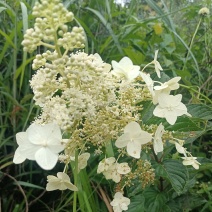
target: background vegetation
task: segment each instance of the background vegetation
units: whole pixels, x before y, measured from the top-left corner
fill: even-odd
[[[160,62],[164,70],[162,77],[165,81],[166,77],[181,76],[181,92],[185,102],[189,103],[188,107],[189,111],[196,119],[200,120],[199,124],[182,125],[181,131],[186,131],[188,137],[187,146],[197,156],[202,158],[202,165],[198,171],[192,171],[186,188],[178,195],[170,192],[165,196],[158,192],[157,201],[161,206],[150,206],[156,197],[151,189],[144,191],[149,200],[145,201],[141,198],[134,199],[129,212],[144,211],[212,211],[212,186],[210,182],[212,175],[211,167],[212,139],[211,134],[212,124],[212,88],[211,84],[212,60],[212,21],[211,16],[198,16],[198,11],[205,6],[211,10],[211,0],[194,0],[194,2],[183,0],[157,0],[133,0],[124,7],[117,5],[111,0],[67,0],[63,2],[66,7],[75,14],[76,21],[84,28],[87,36],[87,44],[85,51],[89,53],[99,53],[103,59],[109,63],[113,60],[119,61],[124,55],[131,58],[134,64],[143,66],[152,60],[155,49],[159,49]],[[31,65],[34,55],[23,52],[21,44],[25,30],[34,24],[31,13],[35,0],[28,1],[10,0],[6,1],[0,0],[0,7],[0,211],[10,211],[14,212],[25,211],[27,207],[31,211],[69,211],[72,206],[72,192],[65,191],[45,192],[46,178],[52,171],[45,172],[34,162],[28,161],[20,165],[13,165],[13,155],[17,146],[15,138],[15,134],[26,129],[39,112],[39,108],[34,105],[32,92],[29,86],[29,81],[33,73]],[[88,166],[90,185],[85,172],[80,173],[87,187],[87,195],[90,191],[90,198],[94,205],[93,211],[107,211],[102,196],[102,192],[110,195],[110,189],[105,187],[105,183],[95,176],[96,171],[95,162],[91,161],[92,166]],[[161,209],[167,201],[170,208]],[[144,122],[148,123],[149,119],[144,117]],[[55,169],[59,169],[60,163]]]

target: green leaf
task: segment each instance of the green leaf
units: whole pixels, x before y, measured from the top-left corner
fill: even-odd
[[[191,119],[186,116],[180,116],[182,117],[178,117],[176,123],[174,125],[170,125],[167,127],[166,128],[167,130],[174,131],[186,132],[191,131],[198,131],[203,130],[197,126],[192,120],[193,119]]]
[[[0,13],[6,9],[8,8],[2,7],[0,7]]]
[[[145,199],[143,195],[141,194],[135,196],[131,198],[130,199],[130,204],[127,211],[130,212],[134,212],[145,211],[144,205]]]
[[[91,8],[88,7],[84,8],[90,11],[97,16],[102,23],[109,32],[114,41],[114,42],[120,53],[121,54],[123,55],[124,54],[120,44],[117,38],[117,37],[113,31],[111,27],[110,23],[108,23],[108,21],[102,16],[100,12]]]
[[[161,211],[166,212],[170,210],[165,210],[165,206],[167,199],[165,193],[161,192],[162,191],[157,190],[153,187],[150,187],[144,190],[143,194],[145,198],[145,207],[146,211]]]
[[[15,49],[16,49],[15,45],[11,39],[6,33],[1,30],[0,29],[0,33],[4,38],[5,36],[6,41]]]
[[[19,185],[26,186],[27,187],[41,189],[45,189],[43,187],[35,185],[34,184],[22,181],[17,181]],[[16,183],[15,182],[15,184],[16,184]]]
[[[162,177],[168,180],[171,184],[173,188],[176,192],[179,195],[183,193],[187,184],[188,178],[187,171],[186,167],[182,164],[182,162],[171,159],[167,160],[166,159],[160,167],[160,174],[162,174],[161,178]]]
[[[191,105],[187,105],[188,111],[192,116],[192,117],[196,118],[205,119],[203,120],[208,120],[212,119],[212,108],[206,105],[202,104],[189,104]]]

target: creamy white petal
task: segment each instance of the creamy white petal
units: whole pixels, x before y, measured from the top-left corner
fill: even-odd
[[[59,126],[53,123],[48,123],[50,124],[43,125],[33,124],[27,129],[28,137],[31,142],[31,143],[39,145],[45,145],[50,143],[57,144],[62,141],[62,137],[61,132]]]
[[[70,177],[65,173],[63,172],[58,172],[57,175],[58,178],[63,180],[66,181],[70,181]]]
[[[119,62],[119,63],[121,67],[125,67],[126,69],[130,69],[133,65],[132,60],[129,58],[125,56],[125,57],[122,58]]]
[[[139,158],[140,158],[141,149],[141,145],[136,142],[132,141],[128,143],[127,146],[127,152],[130,156],[138,159]]]
[[[13,160],[13,163],[18,164],[19,164],[25,161],[26,159],[26,157],[25,157],[21,154],[19,150],[20,150],[20,147],[18,147],[15,152]]]
[[[162,152],[163,150],[163,144],[162,139],[158,139],[153,141],[153,146],[155,154],[157,155],[158,152]]]
[[[127,146],[127,144],[130,140],[130,134],[129,133],[125,133],[122,135],[116,140],[115,145],[115,146],[119,148],[123,148],[123,147]]]
[[[129,163],[124,162],[126,163],[123,163],[117,164],[117,172],[120,174],[126,174],[130,172],[131,170],[131,169],[128,164]]]
[[[158,117],[163,118],[165,117],[166,109],[163,108],[159,105],[157,105],[154,110],[153,113],[153,115]]]
[[[177,119],[177,115],[175,111],[166,111],[165,116],[166,120],[169,124],[174,125]]]
[[[182,154],[186,155],[186,151],[185,148],[176,142],[175,141],[175,145],[177,152],[178,152]]]
[[[143,145],[144,144],[145,144],[151,141],[152,137],[152,135],[145,131],[141,130],[141,132],[139,136],[139,142],[138,139],[135,139],[136,141]]]
[[[70,190],[74,191],[78,191],[78,188],[73,184],[69,182],[64,182],[64,184],[66,187],[67,188]]]
[[[137,122],[133,121],[129,123],[128,123],[124,129],[124,133],[129,133],[131,137],[132,136],[140,134],[141,130],[141,128],[139,124]]]
[[[46,170],[50,170],[53,169],[56,164],[58,159],[58,155],[50,151],[49,148],[45,147],[40,148],[36,153],[35,156],[36,161],[40,167]]]

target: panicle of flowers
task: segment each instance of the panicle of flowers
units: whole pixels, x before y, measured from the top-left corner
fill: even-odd
[[[57,172],[57,177],[52,175],[47,176],[47,191],[69,189],[73,191],[78,191],[77,187],[71,183],[71,179],[66,173],[68,169],[68,164],[71,163],[74,171],[78,173],[87,166],[90,157],[93,153],[106,154],[106,147],[112,140],[118,155],[118,160],[114,157],[106,157],[98,163],[97,174],[103,174],[106,179],[112,180],[120,186],[110,204],[116,212],[127,210],[131,200],[123,196],[124,187],[132,185],[135,178],[140,181],[143,189],[148,185],[154,183],[155,173],[149,160],[140,160],[144,147],[149,152],[147,147],[152,148],[156,157],[162,153],[165,147],[165,136],[172,139],[172,135],[167,131],[162,123],[157,126],[150,125],[144,130],[145,126],[141,124],[141,118],[139,113],[143,108],[140,103],[151,99],[155,107],[153,115],[165,119],[170,125],[174,125],[178,116],[188,115],[186,106],[181,101],[183,95],[170,95],[171,91],[178,89],[180,77],[176,77],[163,83],[152,80],[151,76],[143,71],[148,67],[153,65],[159,79],[163,69],[158,61],[158,50],[156,50],[153,61],[149,63],[140,71],[140,66],[134,64],[130,58],[124,56],[119,62],[112,60],[112,66],[104,62],[98,54],[88,54],[81,50],[85,45],[85,37],[84,30],[80,27],[74,26],[69,33],[67,22],[74,21],[74,15],[66,9],[59,0],[42,0],[34,5],[33,14],[36,18],[34,28],[26,30],[23,43],[24,51],[33,52],[39,46],[46,46],[48,50],[35,56],[32,67],[36,71],[30,82],[34,95],[35,104],[41,108],[41,114],[36,118],[34,123],[24,132],[17,133],[17,140],[18,146],[14,158],[14,163],[21,163],[27,159],[34,160],[44,169],[48,170],[53,168],[58,160],[65,165],[64,172]],[[184,148],[182,143],[178,141],[174,143],[178,152],[183,155],[183,165],[192,165],[195,169],[199,168],[200,163]],[[134,158],[130,164],[125,161],[128,157]],[[119,163],[120,156],[123,162]]]

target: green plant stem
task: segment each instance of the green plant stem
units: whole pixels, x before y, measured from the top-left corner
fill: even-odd
[[[15,48],[13,50],[13,97],[15,101],[17,98],[17,81],[16,77],[17,63],[17,10],[16,8],[15,14],[14,25],[15,29],[14,38],[14,42]],[[13,129],[14,135],[16,131],[16,115],[14,111],[14,116],[12,116],[12,121]],[[15,107],[16,107],[14,104],[13,108],[15,111]]]
[[[187,89],[199,94],[201,96],[211,104],[212,104],[212,100],[211,100],[206,96],[200,92],[195,90],[195,89],[192,88],[188,86],[180,84],[181,87],[187,88]]]
[[[202,17],[201,17],[198,23],[194,33],[191,40],[191,41],[189,46],[190,52],[194,41],[194,39],[200,26],[202,19]],[[187,52],[184,65],[182,71],[184,70],[188,59],[189,53],[189,51],[187,51]]]
[[[75,160],[74,175],[74,183],[76,187],[78,184],[78,150],[76,150],[75,153]],[[74,195],[73,208],[73,212],[76,212],[77,210],[77,191],[74,191]]]

